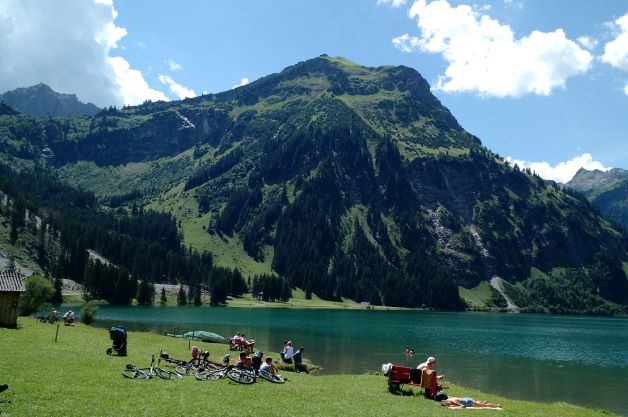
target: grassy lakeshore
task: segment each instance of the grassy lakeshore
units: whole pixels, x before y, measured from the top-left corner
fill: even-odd
[[[476,412],[467,410],[449,410],[432,401],[419,397],[394,395],[388,392],[384,377],[380,375],[320,376],[283,372],[290,380],[284,385],[271,384],[263,381],[247,386],[225,380],[201,382],[189,377],[181,381],[167,381],[159,379],[140,381],[124,379],[120,371],[128,362],[143,367],[148,365],[151,355],[162,349],[174,357],[185,358],[189,353],[187,341],[143,332],[129,333],[129,357],[106,356],[105,351],[111,344],[106,330],[78,324],[73,327],[60,326],[58,339],[55,343],[56,325],[42,324],[31,318],[19,318],[19,330],[0,328],[0,383],[8,383],[10,387],[0,398],[11,400],[11,404],[0,404],[0,412],[6,417],[141,416],[322,416],[447,416]],[[504,411],[481,410],[482,415],[557,417],[592,417],[613,415],[607,412],[560,403],[544,404],[512,400],[449,384],[448,395],[466,396],[503,404]],[[225,345],[202,344],[202,348],[210,351],[213,359],[221,357],[227,350]]]

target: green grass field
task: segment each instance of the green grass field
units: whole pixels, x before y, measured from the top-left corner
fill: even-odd
[[[163,349],[173,357],[186,358],[189,354],[188,341],[147,333],[131,332],[128,339],[129,357],[106,356],[105,351],[111,344],[106,330],[78,324],[73,327],[60,326],[57,343],[55,340],[56,325],[38,323],[32,318],[19,318],[18,330],[0,328],[0,383],[9,383],[9,390],[1,394],[0,398],[10,400],[11,404],[0,404],[2,417],[38,417],[61,416],[65,417],[160,416],[309,416],[432,416],[436,417],[475,413],[467,410],[450,410],[422,397],[394,395],[388,392],[385,378],[380,375],[320,376],[283,372],[290,380],[281,386],[263,381],[250,385],[240,385],[229,380],[199,381],[189,377],[180,381],[154,379],[145,381],[125,379],[120,372],[127,363],[147,367],[152,355]],[[450,384],[449,395],[464,395],[502,404],[504,411],[482,410],[482,415],[533,417],[609,417],[610,413],[560,403],[542,404],[510,400]],[[212,359],[220,358],[226,351],[226,345],[202,344],[202,349],[210,350]]]

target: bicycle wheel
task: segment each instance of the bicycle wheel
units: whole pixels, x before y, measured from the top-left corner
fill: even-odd
[[[227,372],[227,377],[236,382],[243,384],[253,384],[255,381],[255,377],[249,372],[241,369],[233,368]]]
[[[259,377],[260,377],[270,382],[275,383],[282,384],[286,381],[284,379],[277,375],[271,374],[270,372],[264,371],[259,371]]]
[[[175,367],[175,372],[180,375],[184,375],[183,376],[192,374],[194,372],[194,368],[192,368],[191,366],[181,365],[180,365]]]
[[[173,380],[178,379],[182,379],[182,375],[181,375],[176,372],[174,372],[160,368],[155,368],[156,375],[163,379]]]
[[[196,379],[201,381],[205,381],[213,379],[212,377],[211,379],[211,372],[207,371],[198,371],[200,372],[196,372],[195,377]]]
[[[122,370],[123,377],[124,376],[131,379],[150,379],[150,375],[144,370],[139,369],[135,368],[126,368]]]

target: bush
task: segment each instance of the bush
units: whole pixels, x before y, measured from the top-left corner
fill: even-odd
[[[25,287],[25,291],[21,296],[19,300],[19,314],[22,316],[27,316],[36,312],[42,304],[48,302],[54,294],[54,286],[46,279],[37,275],[33,275],[26,280]]]
[[[81,311],[80,316],[80,321],[86,325],[90,325],[94,322],[97,311],[99,307],[99,302],[93,300],[85,304]]]

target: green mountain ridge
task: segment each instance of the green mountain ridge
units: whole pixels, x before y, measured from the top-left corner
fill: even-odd
[[[105,210],[126,214],[137,207],[169,212],[176,218],[186,246],[213,252],[216,264],[240,269],[244,274],[277,273],[295,286],[328,299],[348,298],[379,304],[416,307],[461,308],[457,286],[471,288],[495,276],[504,278],[519,306],[533,311],[576,312],[607,312],[628,301],[628,282],[622,268],[628,246],[625,235],[600,216],[584,198],[549,185],[530,172],[513,168],[481,145],[479,139],[466,132],[446,108],[431,94],[428,83],[413,69],[401,66],[363,67],[347,60],[323,55],[227,92],[174,102],[149,102],[139,106],[103,110],[94,116],[43,120],[21,115],[0,115],[0,151],[5,161],[30,169],[53,169],[66,184],[93,192]],[[565,291],[576,286],[588,294],[581,303]],[[41,158],[44,147],[49,147],[55,156]]]

